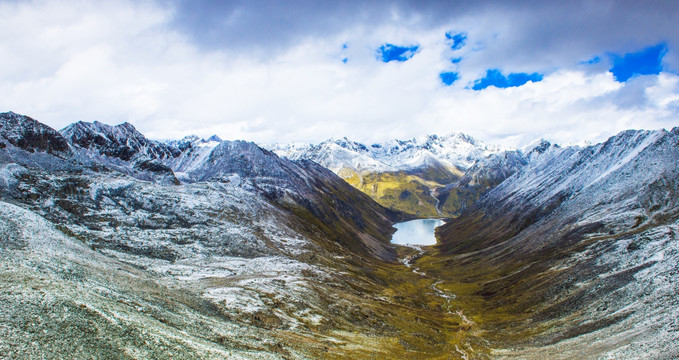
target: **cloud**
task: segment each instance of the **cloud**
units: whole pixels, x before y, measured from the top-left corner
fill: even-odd
[[[676,108],[679,103],[679,76],[666,73],[656,76],[639,77],[624,83],[617,82],[611,73],[588,74],[582,71],[556,71],[545,76],[543,81],[535,83],[530,82],[521,87],[505,88],[490,87],[478,92],[461,92],[450,89],[456,96],[437,96],[428,107],[428,111],[417,118],[418,125],[440,134],[464,127],[471,135],[493,143],[520,146],[534,139],[543,138],[566,145],[584,140],[601,141],[622,130],[644,128],[651,129],[676,127]],[[637,106],[620,106],[620,97],[627,97],[627,93],[633,93],[627,100],[635,99]]]
[[[621,56],[616,54],[610,54],[613,65],[610,70],[618,81],[623,82],[627,81],[632,77],[638,75],[658,75],[662,70],[662,60],[668,50],[666,43],[661,43],[654,46],[645,47],[642,51],[627,53]]]
[[[261,142],[318,141],[340,135],[366,142],[461,131],[492,142],[516,144],[542,136],[564,143],[601,137],[626,128],[652,128],[673,126],[679,113],[676,54],[677,36],[674,20],[679,14],[673,2],[531,2],[479,1],[462,3],[409,1],[383,2],[273,2],[257,0],[244,2],[146,1],[91,2],[84,0],[64,6],[55,1],[0,2],[0,109],[28,114],[58,129],[76,120],[97,120],[114,125],[127,120],[152,138],[179,138],[192,133]],[[634,76],[622,83],[615,80],[607,54],[629,54],[659,42],[667,45],[660,74]],[[497,88],[498,83],[475,91],[467,86],[488,76],[488,69],[502,69],[498,77],[508,85],[520,83],[521,75],[544,74],[541,82],[528,81],[519,87]],[[409,58],[405,61],[376,62],[376,49],[387,44],[418,48],[389,56]],[[444,34],[451,29],[466,33],[465,45],[454,51]],[[599,55],[600,63],[578,64]]]
[[[412,58],[417,52],[420,46],[416,45],[404,46],[399,46],[387,43],[381,46],[377,50],[377,58],[381,61],[387,63],[393,61],[404,62]]]
[[[536,73],[529,74],[527,73],[511,73],[506,76],[496,69],[489,69],[486,73],[485,77],[475,80],[472,89],[475,90],[482,90],[491,86],[499,88],[517,87],[525,84],[530,81],[533,82],[538,82],[543,79],[543,75]]]
[[[496,0],[482,0],[471,2],[450,2],[401,0],[386,2],[369,2],[354,0],[335,2],[312,2],[301,0],[280,1],[269,0],[202,2],[187,0],[175,0],[170,6],[174,14],[171,26],[189,37],[191,42],[205,49],[220,51],[224,50],[253,52],[262,57],[283,52],[290,46],[310,37],[332,38],[355,28],[363,29],[367,33],[382,27],[402,27],[414,32],[435,30],[444,33],[452,27],[467,34],[467,46],[479,43],[487,45],[485,55],[477,57],[485,69],[499,67],[497,60],[501,58],[506,68],[518,67],[523,63],[532,68],[568,65],[603,51],[622,53],[665,40],[671,49],[679,45],[679,34],[674,30],[679,13],[679,3],[671,1],[642,2],[631,0],[577,1],[549,2],[534,0],[515,2]],[[671,53],[667,65],[679,69],[679,55]],[[526,71],[512,68],[511,71]]]

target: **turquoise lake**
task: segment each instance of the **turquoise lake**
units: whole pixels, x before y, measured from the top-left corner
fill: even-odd
[[[436,239],[434,234],[435,228],[445,223],[444,221],[437,219],[418,219],[409,221],[398,223],[393,226],[398,230],[392,235],[391,243],[401,245],[432,245],[436,244]]]

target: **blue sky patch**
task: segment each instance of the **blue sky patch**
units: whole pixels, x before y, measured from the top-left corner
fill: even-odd
[[[459,74],[456,72],[443,72],[439,74],[439,76],[443,84],[447,86],[450,86],[459,79]]]
[[[446,32],[446,34],[445,35],[452,50],[457,50],[462,48],[465,44],[465,42],[467,38],[467,34],[463,32],[458,33]]]
[[[530,74],[526,73],[511,73],[506,76],[501,73],[499,69],[490,69],[486,71],[486,76],[475,81],[472,87],[473,90],[481,90],[490,86],[494,86],[500,88],[517,87],[523,85],[529,81],[538,82],[543,79],[543,74],[535,73]]]
[[[391,61],[395,61],[404,62],[412,58],[419,49],[419,45],[405,46],[399,46],[387,43],[379,47],[377,51],[377,56],[380,61],[387,63]]]
[[[654,75],[659,74],[662,70],[662,60],[668,49],[666,43],[661,43],[657,45],[648,47],[638,52],[628,53],[622,56],[615,54],[609,55],[613,65],[610,71],[618,82],[625,82],[632,77],[638,75]]]
[[[457,64],[461,62],[462,58],[463,57],[459,57],[455,58],[451,58],[451,63],[453,64]]]

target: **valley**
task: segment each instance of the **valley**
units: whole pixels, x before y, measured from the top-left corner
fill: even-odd
[[[14,359],[55,358],[145,359],[162,358],[203,359],[477,359],[674,358],[679,340],[679,272],[679,130],[625,131],[603,143],[585,147],[562,147],[543,141],[521,150],[499,149],[460,134],[366,146],[344,139],[319,145],[260,147],[250,142],[192,138],[162,142],[147,139],[130,124],[75,123],[58,132],[22,114],[1,113],[0,122],[0,357]],[[449,219],[436,230],[436,244],[425,246],[393,246],[394,224],[426,217]],[[321,159],[337,159],[335,167]]]
[[[331,170],[350,184],[363,192],[385,207],[420,217],[454,217],[464,206],[455,195],[449,196],[449,188],[455,187],[469,168],[486,156],[504,151],[502,147],[489,145],[464,134],[453,133],[442,137],[434,135],[406,140],[395,140],[368,145],[346,139],[330,139],[319,144],[266,144],[262,146],[292,160],[305,159],[314,161]]]

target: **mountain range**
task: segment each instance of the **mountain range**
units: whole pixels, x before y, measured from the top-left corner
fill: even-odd
[[[279,155],[295,160],[306,159],[316,162],[331,170],[353,186],[370,196],[383,206],[419,217],[434,217],[447,218],[456,216],[487,189],[499,183],[528,161],[531,153],[545,144],[544,139],[521,150],[515,150],[487,144],[462,133],[452,133],[446,136],[431,135],[407,140],[394,140],[368,145],[344,138],[327,140],[316,145],[304,143],[261,145]]]
[[[96,122],[76,122],[59,132],[29,117],[9,112],[0,116],[0,358],[23,359],[45,358],[110,359],[182,358],[267,359],[459,358],[464,359],[677,358],[679,305],[679,241],[679,130],[625,131],[597,145],[561,147],[543,140],[517,151],[488,145],[461,134],[366,145],[344,139],[309,144],[259,146],[250,142],[194,137],[168,141],[149,140],[128,123],[112,126]],[[438,244],[430,247],[391,246],[392,224],[415,217],[445,217],[447,222],[437,229]]]

